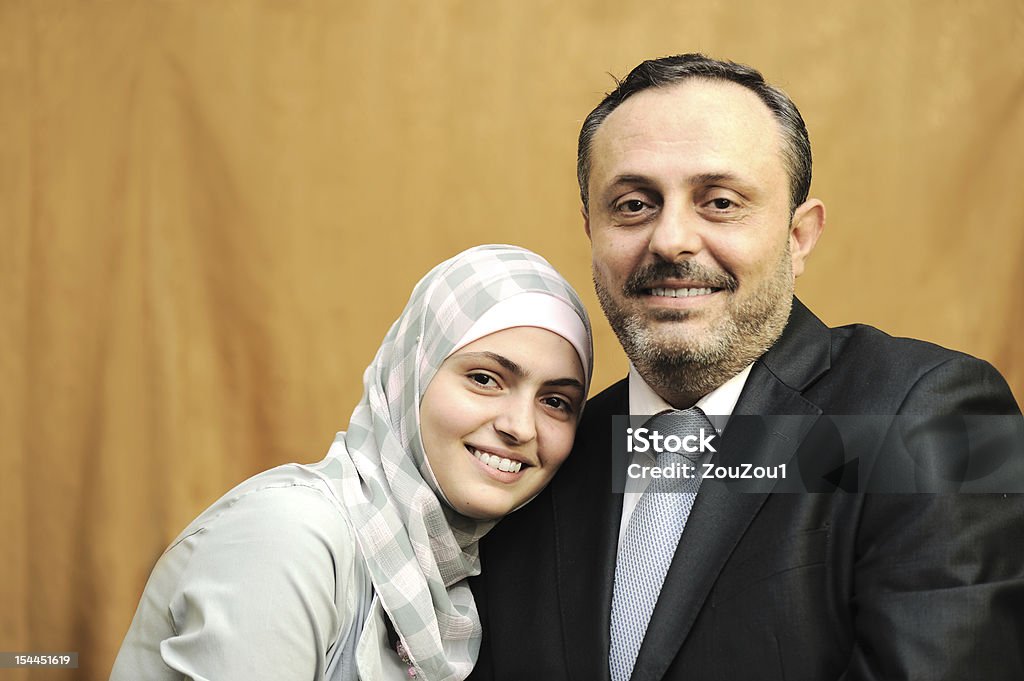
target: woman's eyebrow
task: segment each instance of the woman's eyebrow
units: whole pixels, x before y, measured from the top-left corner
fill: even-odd
[[[471,352],[461,355],[466,358],[485,357],[499,364],[504,368],[518,377],[525,377],[528,373],[525,369],[515,362],[504,356],[490,351],[483,351],[479,352]]]
[[[527,377],[530,372],[517,363],[506,357],[497,353],[487,351],[463,353],[462,357],[467,358],[473,358],[482,357],[487,358],[497,363],[510,372],[519,378]],[[553,379],[549,381],[545,381],[544,385],[558,387],[575,387],[582,391],[584,387],[581,381],[571,377],[564,377],[566,378]]]
[[[555,379],[545,382],[543,385],[555,387],[572,387],[577,388],[581,391],[585,388],[581,382],[575,378],[567,377],[565,378]]]

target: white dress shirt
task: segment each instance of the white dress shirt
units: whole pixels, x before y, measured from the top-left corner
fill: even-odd
[[[637,415],[636,419],[631,419],[631,426],[638,427],[650,416],[674,409],[649,386],[631,363],[628,378],[628,394],[630,415]],[[731,415],[751,371],[752,363],[726,382],[697,401],[695,405],[703,410],[706,415],[722,417],[714,425],[724,424]],[[644,476],[635,478],[627,478],[618,541],[620,547],[630,518],[639,500],[649,483],[649,478]],[[634,452],[631,462],[646,466],[652,466],[656,463],[653,453],[649,452]]]

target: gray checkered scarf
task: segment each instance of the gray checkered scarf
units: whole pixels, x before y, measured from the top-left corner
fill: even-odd
[[[440,500],[425,458],[419,432],[419,404],[426,387],[455,344],[485,312],[497,302],[524,291],[542,292],[563,300],[576,310],[589,332],[589,321],[577,293],[544,259],[525,249],[500,244],[472,248],[435,267],[417,284],[406,307],[387,334],[371,365],[364,372],[364,393],[345,431],[326,459],[315,466],[331,479],[352,517],[354,529],[376,593],[401,638],[419,675],[425,681],[460,681],[470,674],[479,653],[481,626],[475,602],[465,578],[481,572],[477,543],[496,521],[478,521],[459,515]],[[592,375],[588,364],[584,375]]]

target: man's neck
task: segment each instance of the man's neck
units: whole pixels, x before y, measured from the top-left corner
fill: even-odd
[[[687,365],[669,369],[665,367],[657,369],[650,367],[637,367],[638,372],[650,388],[675,409],[686,409],[696,404],[699,400],[732,380],[752,364],[751,360],[731,366],[704,367]]]
[[[640,374],[634,365],[630,365],[629,389],[630,412],[636,414],[655,414],[671,408],[678,409],[689,408],[695,404],[709,414],[727,414],[731,413],[747,380],[752,364],[749,364],[734,376],[724,383],[688,402],[672,402],[655,390]]]

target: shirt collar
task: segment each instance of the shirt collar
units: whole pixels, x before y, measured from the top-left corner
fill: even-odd
[[[731,416],[752,368],[752,364],[748,364],[744,369],[720,386],[701,398],[696,403],[706,414],[724,417]],[[634,366],[630,363],[628,383],[630,414],[652,415],[675,409],[658,395],[640,375]]]

